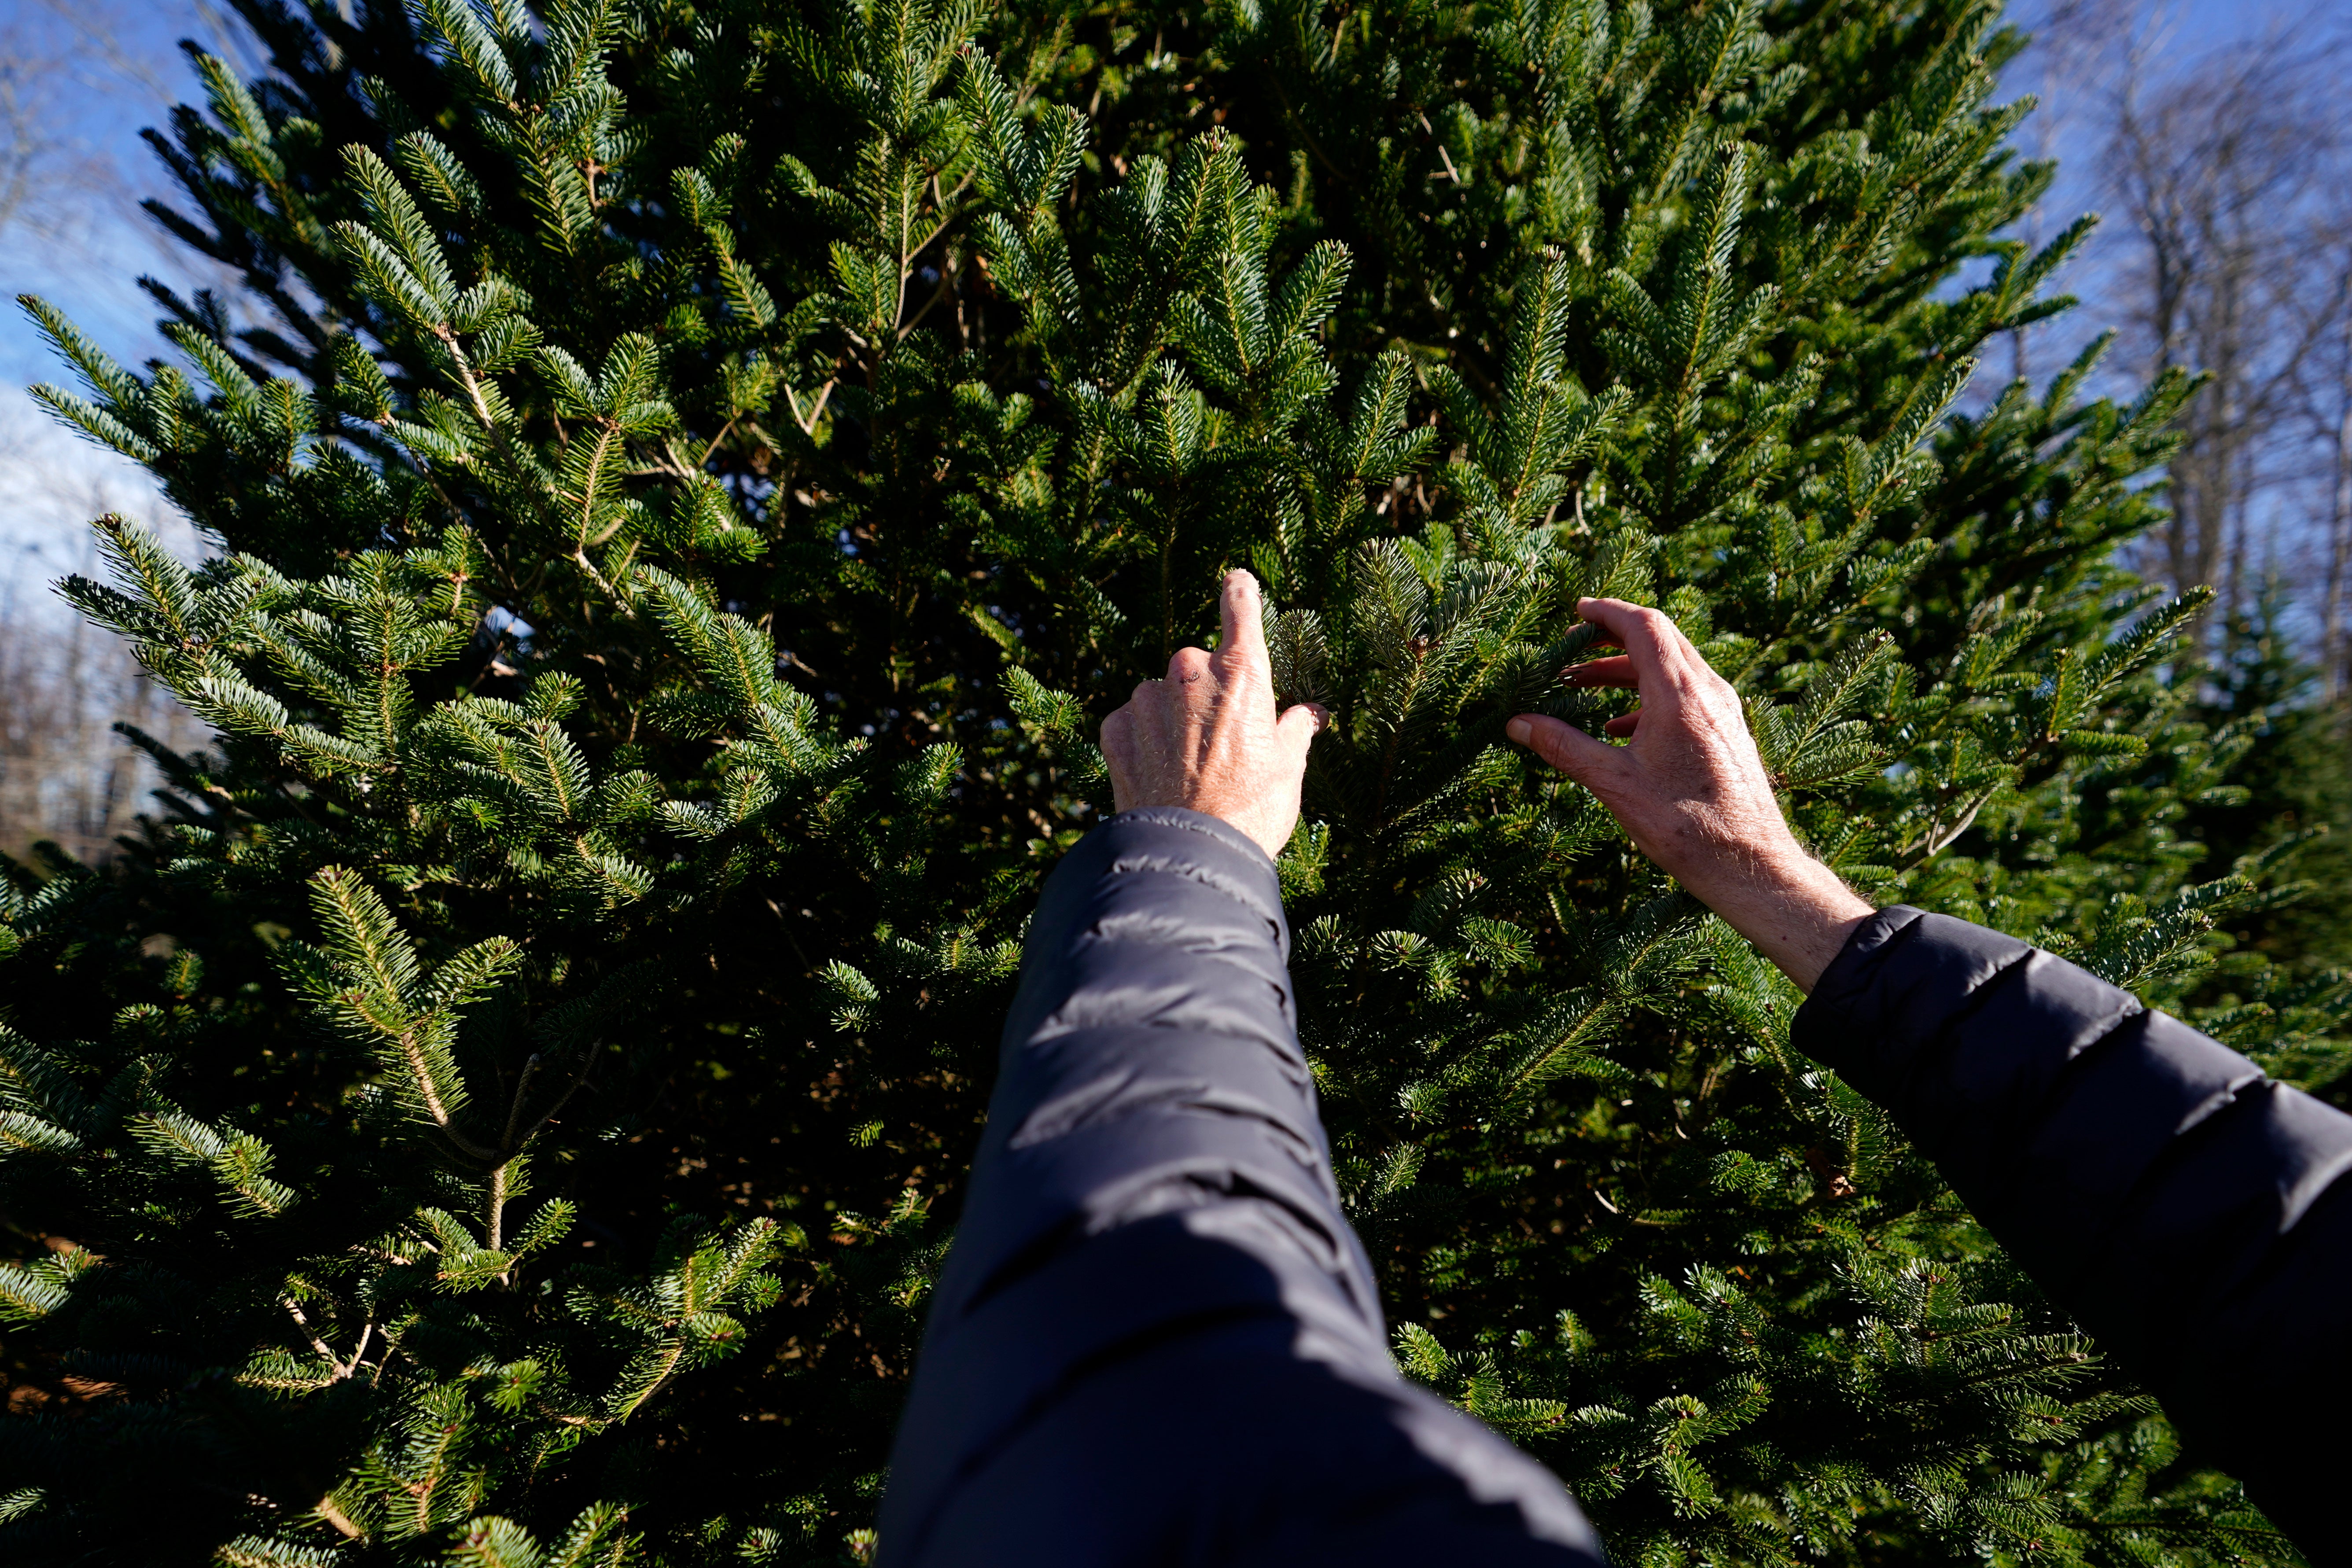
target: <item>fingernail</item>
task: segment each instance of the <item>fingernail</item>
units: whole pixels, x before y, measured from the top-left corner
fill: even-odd
[[[1516,743],[1525,744],[1528,742],[1533,733],[1532,725],[1525,717],[1511,719],[1507,725],[1507,737]]]
[[[1331,722],[1331,715],[1329,710],[1322,705],[1311,703],[1307,705],[1310,712],[1315,718],[1317,729],[1318,732],[1328,728]]]

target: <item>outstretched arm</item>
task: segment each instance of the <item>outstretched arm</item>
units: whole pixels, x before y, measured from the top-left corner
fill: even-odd
[[[1559,1482],[1488,1431],[1396,1375],[1367,1258],[1340,1211],[1286,972],[1287,936],[1274,863],[1298,814],[1300,777],[1318,714],[1275,711],[1254,579],[1227,579],[1219,653],[1184,649],[1103,729],[1119,814],[1085,838],[1051,877],[1030,931],[990,1117],[893,1457],[879,1549],[889,1568],[1111,1565],[1496,1563],[1598,1568],[1599,1548]]]
[[[2014,1258],[2164,1402],[2197,1458],[2231,1471],[2315,1564],[2352,1563],[2333,1486],[2352,1449],[2336,1415],[2352,1397],[2352,1119],[2266,1078],[2246,1058],[2058,958],[1983,928],[1900,906],[1874,911],[1799,846],[1783,821],[1734,694],[1664,615],[1613,600],[1586,600],[1579,609],[1626,651],[1572,671],[1585,684],[1638,688],[1642,708],[1607,726],[1631,742],[1616,748],[1549,717],[1520,715],[1507,732],[1597,794],[1643,850],[1749,939],[1811,995],[1792,1026],[1792,1042],[1885,1107]]]

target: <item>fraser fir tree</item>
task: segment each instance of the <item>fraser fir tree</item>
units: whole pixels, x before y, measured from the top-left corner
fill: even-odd
[[[210,100],[155,139],[180,188],[158,220],[245,285],[238,300],[154,289],[180,359],[129,371],[35,300],[76,380],[39,394],[66,420],[152,468],[217,548],[199,567],[102,521],[110,579],[65,589],[217,733],[200,755],[152,750],[172,784],[152,831],[114,868],[19,867],[6,891],[0,1175],[16,1261],[0,1268],[16,1417],[0,1424],[0,1540],[14,1561],[343,1564],[863,1561],[888,1434],[982,1108],[1024,915],[1042,874],[1108,805],[1093,725],[1213,618],[1218,569],[1247,563],[1268,584],[1280,683],[1334,709],[1284,868],[1307,1034],[1351,1206],[1385,1278],[1402,1363],[1557,1467],[1627,1563],[2284,1561],[2287,1551],[2045,1304],[1864,1100],[1786,1047],[1794,992],[1624,845],[1594,804],[1501,743],[1501,718],[1531,704],[1598,721],[1618,699],[1565,693],[1574,596],[1601,591],[1664,603],[1740,688],[1796,822],[1857,885],[2049,942],[2237,1043],[2325,1062],[2343,983],[2240,952],[2215,989],[2216,921],[2284,897],[2271,851],[2220,876],[2185,828],[2247,743],[2158,677],[2199,596],[2166,602],[2110,559],[2153,516],[2179,376],[2121,406],[2081,395],[2095,359],[1957,416],[1983,341],[2064,307],[2042,289],[2084,226],[2037,254],[1995,237],[2049,182],[2003,148],[2026,105],[1993,106],[1990,72],[2017,43],[1982,0],[1797,5],[1396,0],[1368,7],[632,0],[239,3],[271,61],[255,83],[200,57]]]

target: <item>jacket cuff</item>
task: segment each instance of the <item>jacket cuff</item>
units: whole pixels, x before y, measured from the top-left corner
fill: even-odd
[[[1885,962],[1916,937],[1927,911],[1906,905],[1889,905],[1863,921],[1820,977],[1791,1021],[1790,1044],[1795,1049],[1853,1079],[1858,1070],[1867,1077],[1875,1046],[1884,1040],[1891,1025],[1882,975]]]
[[[1055,907],[1056,891],[1089,888],[1106,874],[1150,873],[1181,875],[1225,894],[1269,922],[1271,935],[1286,962],[1289,948],[1289,933],[1276,864],[1253,838],[1222,818],[1189,809],[1171,806],[1139,808],[1108,817],[1073,849],[1050,878],[1036,918],[1041,925],[1063,912]]]
[[[1822,1011],[1843,1011],[1874,985],[1877,963],[1895,938],[1926,913],[1912,905],[1887,905],[1861,922],[1818,979],[1808,998],[1806,1008]]]

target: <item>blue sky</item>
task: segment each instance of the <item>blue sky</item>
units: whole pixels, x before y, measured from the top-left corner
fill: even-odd
[[[163,191],[164,175],[138,134],[142,127],[161,123],[172,102],[194,97],[196,79],[175,47],[182,36],[217,36],[194,0],[0,0],[0,68],[24,98],[45,146],[29,200],[0,235],[0,613],[56,609],[46,586],[58,576],[90,564],[89,520],[108,510],[120,513],[193,549],[193,543],[144,470],[59,428],[22,390],[30,382],[64,378],[64,372],[14,298],[37,293],[57,303],[110,351],[131,363],[163,351],[151,303],[135,284],[142,271],[186,280],[190,271],[136,205],[137,197]]]
[[[157,350],[152,307],[135,285],[142,272],[185,273],[186,266],[134,204],[140,196],[164,195],[167,176],[138,133],[163,121],[173,100],[196,100],[197,80],[175,46],[182,37],[219,37],[194,0],[80,0],[53,5],[38,0],[0,0],[0,26],[21,62],[38,69],[40,121],[55,144],[36,181],[54,187],[30,218],[0,230],[0,277],[11,305],[0,328],[0,379],[18,385],[53,374],[48,350],[13,303],[16,295],[31,291],[54,300],[115,352],[135,356]]]
[[[192,36],[223,47],[216,9],[199,0],[0,0],[0,47],[22,62],[50,51],[62,65],[37,74],[44,123],[57,142],[48,176],[58,198],[0,231],[0,279],[8,296],[36,292],[55,302],[115,354],[131,362],[163,351],[153,330],[154,309],[135,284],[142,272],[157,273],[183,289],[208,281],[191,257],[169,247],[134,204],[140,195],[168,195],[165,174],[138,136],[142,128],[161,123],[172,100],[197,100],[197,83],[175,42]],[[46,569],[79,549],[54,537],[60,527],[77,531],[92,487],[125,497],[130,509],[153,510],[152,491],[130,467],[72,442],[47,438],[26,407],[21,387],[61,373],[31,323],[12,308],[0,315],[0,586],[25,568]],[[2069,171],[2048,204],[2049,230],[2098,203],[2063,88],[2038,59],[2029,56],[2011,76],[2012,91],[2060,90],[2024,134],[2029,146],[2043,142]],[[2175,0],[2168,19],[2178,53],[2191,56],[2314,14],[2307,3]],[[39,505],[33,480],[53,473],[67,475],[68,498],[53,506]],[[2064,334],[2085,336],[2104,324],[2096,300],[2088,299]],[[2053,0],[2026,0],[2011,14],[2031,27]],[[2352,14],[2352,0],[2335,0],[2338,15]],[[2082,292],[2090,279],[2078,274],[2070,285]]]

